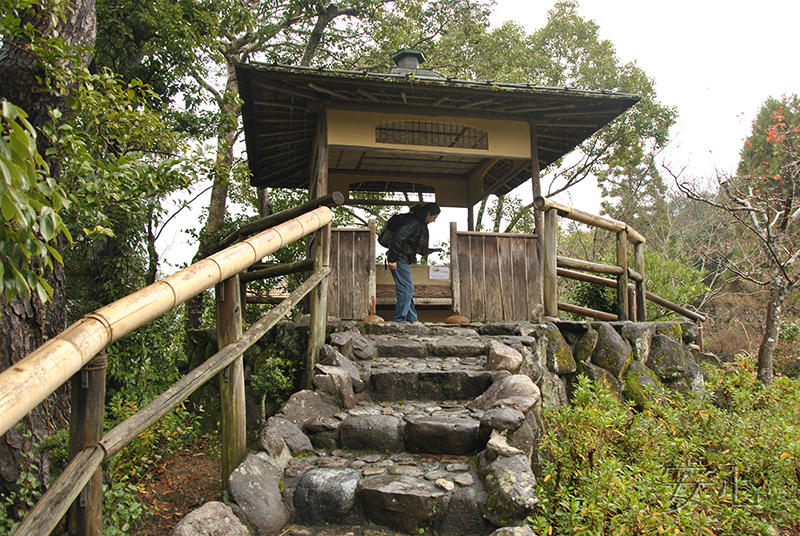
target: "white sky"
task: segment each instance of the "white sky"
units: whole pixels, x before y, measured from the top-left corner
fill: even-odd
[[[635,61],[654,80],[660,103],[677,107],[679,117],[671,132],[672,142],[661,159],[676,171],[682,170],[685,177],[711,177],[716,171],[731,172],[736,168],[743,140],[749,133],[753,119],[767,97],[800,92],[800,69],[796,58],[800,43],[795,28],[800,16],[800,3],[796,0],[766,0],[738,4],[716,0],[674,0],[668,3],[643,0],[581,0],[577,13],[598,23],[601,38],[612,41],[621,62]],[[530,33],[543,26],[555,0],[498,0],[491,24],[498,26],[508,19],[518,22]],[[167,232],[159,247],[167,260],[175,265],[189,261],[196,248],[177,232]],[[431,240],[436,244],[449,238],[449,221],[457,221],[459,229],[466,230],[466,210],[448,208],[431,228]],[[584,210],[596,212],[600,197],[590,184],[574,194],[571,203]],[[513,192],[526,197],[530,196],[530,182]]]

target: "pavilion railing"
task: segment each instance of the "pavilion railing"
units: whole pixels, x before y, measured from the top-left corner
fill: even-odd
[[[65,382],[72,379],[72,403],[70,421],[70,463],[18,527],[14,535],[47,536],[56,528],[66,513],[70,511],[70,534],[100,534],[102,530],[102,483],[101,464],[115,455],[215,375],[219,377],[221,402],[222,474],[224,482],[246,455],[243,353],[284,317],[306,296],[322,286],[331,270],[327,264],[329,241],[323,239],[331,220],[331,210],[322,197],[313,209],[305,208],[304,212],[271,220],[272,227],[194,264],[183,270],[87,315],[20,361],[0,374],[0,435],[6,432]],[[105,348],[112,342],[216,285],[218,337],[219,351],[172,386],[137,413],[103,435],[103,415],[105,392]],[[242,334],[242,308],[239,274],[267,255],[311,233],[315,233],[310,278]],[[319,339],[324,340],[326,314],[325,300],[312,300],[306,375],[312,374]]]
[[[705,320],[704,316],[669,301],[647,291],[645,281],[644,248],[645,238],[625,223],[610,218],[587,213],[542,197],[537,197],[534,202],[536,209],[545,212],[545,220],[543,232],[543,306],[545,315],[556,317],[561,310],[606,321],[628,320],[635,321],[646,321],[646,305],[648,300],[695,322],[698,328],[697,344],[703,349],[702,324]],[[594,227],[616,233],[616,265],[608,265],[590,262],[557,255],[557,232],[559,216]],[[557,277],[579,280],[617,289],[617,307],[616,314],[599,311],[558,301]],[[633,243],[633,268],[629,267],[628,242]],[[616,276],[616,280],[590,274],[597,273]]]

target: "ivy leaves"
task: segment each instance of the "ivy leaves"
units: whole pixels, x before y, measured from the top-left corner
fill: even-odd
[[[53,259],[62,263],[62,258],[53,243],[61,232],[71,242],[71,235],[58,212],[70,205],[64,192],[49,175],[49,169],[36,148],[36,132],[27,120],[27,114],[17,106],[3,99],[0,114],[0,177],[0,211],[2,215],[2,225],[0,229],[0,290],[8,301],[16,296],[35,291],[43,302],[52,296],[53,290],[43,276],[46,268],[53,268]]]

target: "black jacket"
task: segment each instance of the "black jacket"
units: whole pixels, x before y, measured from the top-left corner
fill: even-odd
[[[428,246],[429,235],[427,225],[424,220],[424,215],[414,214],[413,217],[408,217],[394,233],[387,255],[387,262],[400,262],[408,264],[413,264],[416,260],[417,253],[426,257],[429,253]]]

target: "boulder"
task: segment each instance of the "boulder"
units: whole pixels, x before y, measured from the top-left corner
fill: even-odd
[[[217,501],[212,501],[191,512],[178,522],[173,531],[171,536],[249,536],[249,531],[246,526],[241,523],[229,506]]]
[[[408,533],[414,533],[425,530],[420,525],[427,525],[433,518],[440,500],[445,493],[428,482],[404,475],[381,475],[363,479],[359,486],[359,495],[363,501],[365,514],[373,523]]]
[[[548,322],[542,329],[541,336],[547,339],[546,356],[546,368],[556,374],[567,374],[575,372],[576,368],[576,364],[573,355],[572,350],[555,324]]]
[[[493,340],[488,343],[488,352],[486,370],[492,371],[495,370],[507,370],[513,374],[517,374],[519,372],[523,362],[523,356],[520,352],[505,344]]]
[[[660,323],[655,323],[654,325],[657,335],[663,335],[677,342],[683,342],[683,331],[681,328],[680,324],[673,322],[662,322]]]
[[[625,386],[622,380],[619,379],[609,371],[593,364],[589,362],[579,364],[578,372],[585,375],[591,381],[596,384],[601,386],[616,397],[619,401],[624,401],[623,391]]]
[[[498,400],[491,405],[489,409],[509,409],[517,411],[524,414],[539,403],[541,399],[540,397],[516,396],[511,396]]]
[[[634,361],[645,362],[649,355],[652,342],[652,338],[655,333],[655,326],[651,323],[625,323],[621,329],[621,336],[630,343]]]
[[[320,364],[343,368],[349,375],[352,382],[352,390],[357,393],[363,392],[366,387],[355,364],[346,357],[331,346],[326,344],[320,347]]]
[[[345,419],[339,427],[339,432],[341,448],[362,451],[391,452],[401,452],[405,450],[404,443],[404,422],[397,417],[390,415],[354,415]]]
[[[541,402],[543,406],[551,408],[559,407],[568,403],[568,399],[566,385],[560,377],[546,369],[543,374],[538,384],[541,396]]]
[[[357,487],[359,480],[359,472],[353,469],[329,467],[330,468],[315,468],[302,475],[298,481],[297,487],[293,495],[293,501],[296,518],[299,523],[317,525],[335,522],[350,513],[355,504]]]
[[[516,349],[521,353],[523,360],[518,374],[521,374],[530,377],[534,383],[538,383],[542,376],[544,369],[543,365],[539,357],[537,347],[533,346],[530,348],[524,346]]]
[[[273,426],[263,426],[259,436],[259,444],[261,451],[257,455],[274,466],[279,470],[283,470],[286,466],[293,456],[279,432],[277,428]]]
[[[320,395],[308,390],[303,390],[293,394],[282,408],[279,413],[302,429],[307,422],[315,418],[325,416],[332,415],[338,412],[338,408],[324,401]]]
[[[511,431],[515,430],[521,426],[525,420],[525,415],[521,412],[517,410],[508,408],[497,408],[487,410],[481,418],[480,423],[481,432],[488,438],[492,430],[497,430],[501,432],[507,430]]]
[[[579,336],[573,349],[573,356],[576,362],[586,362],[590,360],[599,338],[598,331],[589,326],[585,333]]]
[[[651,405],[651,396],[659,396],[663,394],[664,390],[657,374],[642,363],[638,361],[634,361],[626,372],[623,377],[624,385],[624,389],[623,393],[626,399],[634,403],[637,409],[642,410]]]
[[[653,337],[651,352],[646,364],[650,369],[654,370],[662,382],[676,382],[686,377],[686,373],[689,363],[696,365],[692,356],[688,349],[680,342],[672,338],[662,334],[658,334]]]
[[[633,360],[633,356],[630,344],[624,339],[619,334],[609,323],[601,323],[596,325],[599,337],[591,359],[592,363],[611,372],[615,377],[620,378]]]
[[[314,446],[319,449],[332,450],[338,448],[340,444],[339,439],[339,427],[342,422],[333,417],[321,417],[310,421],[306,424],[305,431]]]
[[[535,495],[536,479],[531,470],[529,458],[522,454],[518,454],[511,456],[500,456],[490,462],[479,460],[479,470],[484,481],[484,488],[487,494],[487,507],[483,516],[496,526],[508,526],[524,520],[534,512],[538,500]]]
[[[475,399],[472,405],[476,408],[484,411],[490,409],[494,403],[505,398],[516,396],[527,397],[538,399],[541,395],[540,390],[528,376],[518,374],[507,377],[492,384],[482,395]]]
[[[536,536],[532,529],[527,525],[521,525],[523,526],[505,527],[493,531],[490,536]]]
[[[347,409],[351,409],[355,407],[356,403],[353,387],[353,381],[348,371],[343,368],[336,366],[332,366],[317,364],[314,368],[321,373],[329,376],[343,408]]]
[[[308,453],[313,452],[314,449],[309,439],[298,426],[293,423],[279,414],[268,419],[265,428],[273,428],[283,440],[291,452],[292,456],[297,456]],[[267,435],[272,433],[262,429],[262,435]]]
[[[279,485],[280,479],[280,473],[276,468],[267,462],[253,455],[248,455],[240,465],[233,471],[228,480],[227,487],[233,499],[239,507],[246,518],[253,526],[259,536],[272,536],[279,533],[290,517],[289,512],[283,504]]]
[[[437,534],[444,534],[450,536],[478,536],[488,534],[493,527],[483,518],[487,500],[486,493],[471,487],[457,488],[451,493],[442,498],[439,505],[441,515],[437,516],[435,526]]]
[[[467,455],[475,453],[483,447],[483,443],[480,441],[479,422],[471,418],[435,416],[407,417],[405,429],[405,447],[407,451],[434,454]]]

